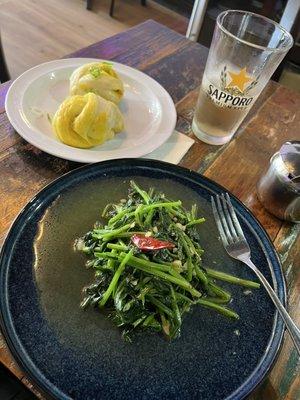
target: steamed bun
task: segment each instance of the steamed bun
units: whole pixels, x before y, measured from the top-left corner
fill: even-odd
[[[59,139],[64,143],[71,146],[81,148],[89,148],[103,143],[108,140],[113,138],[115,134],[123,130],[124,126],[123,117],[119,109],[114,103],[92,93],[88,93],[83,95],[74,95],[67,98],[60,106],[54,116],[52,123],[54,131]]]
[[[93,63],[86,64],[74,70],[70,78],[70,95],[82,95],[91,92],[100,96],[107,100],[111,101],[117,105],[123,97],[124,91],[123,83],[113,68],[112,64],[104,62],[95,62]]]

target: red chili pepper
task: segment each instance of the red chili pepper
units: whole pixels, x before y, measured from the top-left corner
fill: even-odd
[[[155,250],[164,249],[170,249],[175,247],[175,244],[171,243],[171,242],[159,240],[155,238],[151,237],[146,237],[145,235],[139,234],[134,234],[131,238],[132,241],[136,247],[143,251]]]

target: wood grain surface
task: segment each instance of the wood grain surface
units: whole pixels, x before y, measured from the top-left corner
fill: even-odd
[[[171,95],[176,104],[178,115],[177,129],[195,139],[195,143],[179,164],[197,171],[223,185],[247,205],[263,225],[273,241],[281,259],[288,287],[289,311],[300,326],[300,243],[299,238],[300,226],[282,222],[265,211],[258,201],[256,194],[256,184],[271,155],[287,140],[299,138],[300,114],[300,95],[277,84],[270,82],[229,144],[219,147],[204,144],[192,135],[191,125],[197,94],[197,89],[201,81],[208,51],[200,45],[187,41],[184,37],[153,21],[148,21],[129,30],[76,52],[69,56],[108,58],[141,69],[161,83]],[[0,237],[2,242],[13,220],[21,209],[36,192],[54,179],[79,165],[46,154],[24,141],[11,127],[4,110],[4,98],[10,83],[0,86],[0,205]],[[251,396],[251,400],[300,400],[300,367],[299,358],[287,334],[275,365],[268,377]],[[13,360],[3,338],[0,335],[0,361],[31,389],[38,393],[28,381]]]
[[[188,18],[178,14],[152,0],[147,0],[147,6],[143,7],[138,0],[124,0],[115,2],[115,10],[113,19],[109,15],[110,0],[94,0],[91,12],[85,9],[87,0],[0,0],[0,15],[1,37],[8,66],[11,77],[15,78],[26,70],[38,64],[60,58],[69,53],[116,34],[145,21],[150,18],[180,33],[185,34],[188,23]]]

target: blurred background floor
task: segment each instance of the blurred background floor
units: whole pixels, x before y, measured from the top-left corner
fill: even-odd
[[[119,0],[115,1],[114,19],[109,16],[110,0],[94,0],[92,11],[86,10],[86,1],[82,0],[0,0],[0,22],[2,42],[10,74],[13,79],[32,66],[62,57],[67,54],[125,30],[148,19],[153,19],[178,32],[185,34],[188,22],[187,18],[151,0],[147,0],[147,6],[143,7],[138,0]]]
[[[13,79],[32,66],[62,57],[74,51],[125,30],[148,19],[152,19],[182,34],[186,32],[189,17],[193,4],[193,0],[147,0],[147,6],[143,7],[138,0],[116,0],[113,19],[109,15],[110,0],[93,0],[92,11],[86,10],[86,0],[0,0],[0,24],[2,41],[9,71]],[[300,92],[300,82],[299,67],[289,66],[284,71],[279,82],[292,89]],[[210,36],[209,29],[206,26],[201,37],[205,43],[205,35]]]

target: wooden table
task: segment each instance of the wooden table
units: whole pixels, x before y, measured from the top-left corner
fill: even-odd
[[[300,95],[274,82],[270,82],[231,142],[221,147],[217,147],[205,144],[195,138],[191,129],[191,125],[197,93],[205,65],[208,51],[205,47],[191,42],[180,35],[153,21],[148,21],[129,30],[79,51],[71,55],[78,57],[96,57],[115,60],[142,70],[162,84],[171,95],[176,105],[178,116],[177,129],[187,135],[195,139],[195,143],[179,164],[199,172],[223,185],[232,192],[249,207],[268,232],[280,256],[287,282],[290,314],[300,326],[300,242],[299,238],[300,226],[282,222],[269,214],[261,207],[256,195],[256,183],[263,169],[268,163],[270,156],[287,140],[300,138]],[[2,242],[11,223],[21,209],[37,191],[57,177],[79,165],[46,154],[26,142],[14,131],[7,118],[4,108],[5,96],[10,83],[0,85],[0,205],[0,237]],[[251,397],[252,400],[300,400],[300,362],[290,338],[286,335],[277,361],[270,375]],[[38,394],[15,363],[3,339],[0,334],[0,361],[18,378]]]

